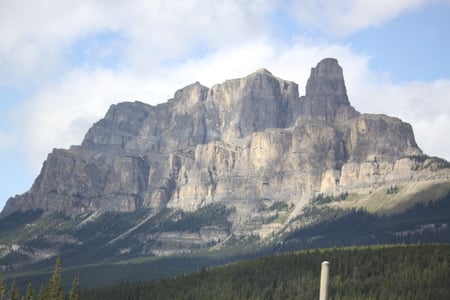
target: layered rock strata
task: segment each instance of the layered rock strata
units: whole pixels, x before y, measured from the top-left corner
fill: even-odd
[[[412,127],[399,119],[382,115],[361,114],[352,107],[348,99],[342,70],[336,59],[326,58],[312,69],[304,97],[299,95],[297,83],[277,78],[263,68],[244,78],[229,80],[209,88],[195,83],[177,91],[173,98],[164,103],[154,106],[139,102],[112,105],[105,116],[90,128],[80,146],[73,146],[67,150],[55,148],[44,163],[40,174],[28,192],[8,200],[1,216],[17,211],[41,209],[47,212],[63,212],[71,216],[95,212],[112,211],[128,212],[141,208],[150,208],[153,212],[165,208],[191,211],[210,203],[217,203],[236,208],[232,221],[234,234],[242,234],[267,229],[264,223],[273,216],[273,204],[285,203],[291,218],[318,193],[328,194],[365,188],[424,180],[449,180],[449,169],[434,170],[422,162],[416,162],[412,157],[422,154],[415,141]]]

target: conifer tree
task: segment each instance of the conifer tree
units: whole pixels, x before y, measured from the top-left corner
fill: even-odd
[[[69,296],[69,300],[79,300],[80,296],[79,295],[79,277],[77,276],[75,276],[72,283],[72,287]]]
[[[41,286],[38,296],[38,300],[46,300],[50,299],[50,291],[48,285],[45,284]]]
[[[11,286],[11,288],[9,294],[9,300],[19,300],[19,291],[16,285],[15,279],[13,279]]]
[[[5,293],[5,289],[3,280],[3,276],[0,272],[0,300],[4,300]]]
[[[51,300],[64,300],[64,293],[62,280],[61,276],[62,266],[60,258],[59,257],[56,261],[55,265],[55,269],[49,283],[49,291],[50,295],[49,295]]]
[[[26,293],[24,297],[21,299],[28,300],[35,300],[35,291],[32,285],[32,283],[29,283],[28,287],[27,288]]]

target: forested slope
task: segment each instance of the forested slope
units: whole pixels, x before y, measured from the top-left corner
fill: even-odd
[[[312,250],[265,257],[236,263],[175,278],[148,282],[126,283],[105,288],[89,290],[82,293],[82,299],[243,299],[317,299],[319,290],[320,265],[323,260],[330,260],[330,299],[447,299],[450,294],[450,270],[449,266],[450,256],[450,245],[398,245],[396,246],[381,246],[340,248],[321,250]]]

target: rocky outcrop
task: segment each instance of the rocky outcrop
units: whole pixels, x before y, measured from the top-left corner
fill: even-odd
[[[259,132],[269,128],[283,128],[290,127],[297,118],[300,113],[298,90],[297,84],[274,77],[271,73],[264,69],[260,69],[254,73],[244,78],[240,79],[229,80],[221,84],[215,85],[210,89],[206,103],[206,122],[208,129],[208,137],[207,141],[218,140],[232,143],[239,139],[246,137],[255,132]]]
[[[325,59],[312,69],[306,88],[306,95],[299,97],[297,84],[277,78],[264,68],[244,78],[229,80],[209,88],[195,83],[177,91],[168,102],[153,106],[139,102],[112,105],[103,119],[94,124],[88,132],[80,146],[72,146],[69,150],[56,149],[48,156],[38,177],[28,193],[9,199],[1,215],[6,216],[15,211],[41,209],[48,213],[58,211],[73,216],[89,213],[109,211],[130,212],[140,208],[150,208],[153,213],[165,208],[193,211],[212,202],[235,208],[235,212],[231,218],[234,234],[241,235],[273,231],[282,226],[282,222],[265,224],[274,219],[274,207],[282,203],[289,220],[318,193],[332,193],[403,182],[448,178],[448,167],[433,171],[431,165],[414,162],[413,156],[422,153],[416,144],[411,126],[396,118],[380,115],[359,114],[350,104],[346,91],[342,69],[336,59]],[[172,236],[165,236],[163,240],[168,241]]]
[[[350,104],[346,91],[342,68],[338,64],[337,60],[332,58],[323,59],[315,68],[312,68],[310,77],[307,82],[306,89],[306,94],[302,99],[302,118],[311,121],[336,122],[342,122],[358,116],[359,114]]]

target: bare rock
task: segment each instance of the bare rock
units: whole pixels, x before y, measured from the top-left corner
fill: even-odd
[[[349,190],[358,190],[414,180],[448,180],[450,170],[446,164],[429,161],[416,161],[412,157],[422,154],[415,141],[412,127],[396,118],[380,115],[359,114],[350,104],[346,91],[342,70],[336,59],[323,59],[312,71],[306,87],[306,96],[299,97],[297,84],[277,78],[263,68],[243,78],[228,80],[209,89],[197,83],[178,90],[168,102],[153,106],[139,102],[128,102],[112,105],[103,119],[95,123],[87,133],[82,143],[67,150],[55,149],[44,163],[40,174],[28,192],[9,199],[2,213],[3,217],[17,211],[40,209],[48,213],[58,211],[73,216],[87,213],[108,211],[131,212],[141,208],[150,208],[152,212],[167,208],[177,210],[193,211],[207,204],[216,203],[235,208],[235,212],[231,218],[234,235],[259,234],[266,236],[283,226],[279,223],[270,223],[275,213],[271,207],[290,207],[284,212],[287,222],[301,212],[301,208],[319,193],[330,194]],[[183,237],[187,245],[199,239],[206,243],[213,240],[209,229]],[[160,238],[168,245],[172,239],[181,239],[178,233],[168,233]]]

